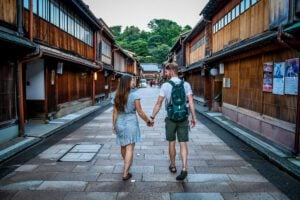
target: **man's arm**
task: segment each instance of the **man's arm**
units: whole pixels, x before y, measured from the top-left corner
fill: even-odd
[[[152,117],[155,118],[155,117],[160,110],[164,99],[166,97],[160,96],[159,96],[157,101],[155,105],[152,113]]]
[[[194,127],[196,123],[196,117],[195,113],[194,102],[192,94],[188,95],[188,98],[190,110],[192,114],[191,126]]]

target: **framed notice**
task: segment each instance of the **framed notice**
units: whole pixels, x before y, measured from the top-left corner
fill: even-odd
[[[285,79],[285,94],[296,95],[298,94],[298,88],[299,70],[299,58],[294,58],[286,61]]]
[[[284,93],[284,83],[285,67],[285,62],[276,62],[278,63],[274,63],[273,78],[273,88],[272,93],[274,94],[283,95]]]
[[[266,62],[268,63],[264,63],[263,72],[263,91],[266,92],[272,92],[273,88],[273,63],[271,62]]]

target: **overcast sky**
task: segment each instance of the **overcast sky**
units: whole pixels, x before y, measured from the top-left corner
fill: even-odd
[[[209,0],[83,0],[90,8],[97,18],[101,18],[110,26],[121,25],[123,29],[127,26],[133,25],[139,27],[140,29],[148,31],[147,25],[153,18],[160,19],[168,19],[178,23],[178,24],[182,26],[189,25],[193,28],[200,19],[199,13]]]

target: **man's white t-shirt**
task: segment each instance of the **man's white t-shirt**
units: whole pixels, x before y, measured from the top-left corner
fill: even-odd
[[[172,85],[170,83],[166,82],[161,86],[161,87],[160,91],[159,96],[167,98],[166,99],[166,103],[169,102],[170,102],[171,95],[172,89]],[[187,97],[192,94],[192,92],[190,84],[188,82],[184,82],[184,87],[186,95],[186,97]],[[172,77],[170,80],[174,82],[175,84],[179,84],[182,80],[177,77]]]

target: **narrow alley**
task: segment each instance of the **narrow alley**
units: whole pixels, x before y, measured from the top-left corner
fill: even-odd
[[[128,182],[122,181],[123,160],[120,154],[120,148],[115,142],[115,137],[112,133],[112,108],[110,107],[103,112],[90,120],[84,119],[74,124],[75,128],[63,132],[70,132],[58,140],[58,134],[51,136],[49,140],[57,140],[42,151],[22,164],[10,161],[11,165],[17,168],[0,180],[0,193],[1,199],[96,199],[108,200],[113,199],[171,199],[175,200],[184,199],[210,199],[214,200],[229,199],[275,199],[280,200],[289,198],[285,195],[256,170],[253,165],[246,161],[237,153],[230,146],[236,147],[238,144],[228,145],[207,127],[209,123],[198,120],[196,126],[190,132],[188,167],[188,178],[183,183],[175,180],[176,175],[170,173],[168,168],[169,164],[168,155],[168,144],[165,140],[164,125],[165,112],[163,108],[158,115],[154,127],[149,128],[140,120],[143,141],[137,144],[134,153],[134,161],[131,171],[134,177]],[[138,91],[142,97],[142,106],[147,114],[151,113],[159,92],[159,88],[143,88]],[[242,144],[245,151],[253,154],[252,158],[260,163],[265,162],[253,153],[251,149]],[[179,145],[177,147],[176,166],[180,169]],[[84,120],[88,122],[80,124]],[[27,153],[33,150],[29,149]]]

